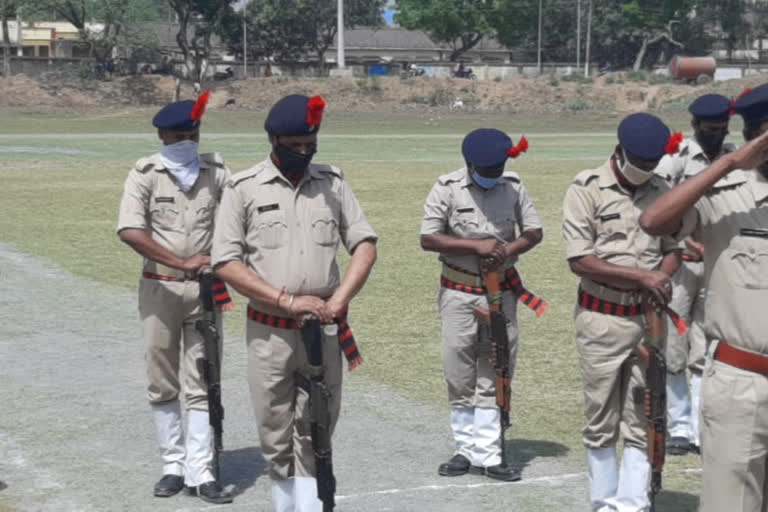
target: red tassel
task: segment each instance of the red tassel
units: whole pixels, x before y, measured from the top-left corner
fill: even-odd
[[[362,356],[359,356],[349,361],[348,362],[348,367],[349,371],[353,371],[354,370],[360,365],[364,362]]]
[[[200,96],[194,105],[190,113],[190,119],[194,121],[200,121],[205,111],[206,106],[209,100],[211,94],[211,90],[207,90]]]
[[[518,157],[521,153],[526,152],[529,147],[529,144],[526,138],[523,135],[517,145],[513,146],[508,149],[507,154],[509,157],[514,158]]]
[[[309,98],[307,109],[306,123],[312,128],[321,124],[323,113],[327,104],[321,96],[317,95]]]
[[[732,98],[730,103],[731,107],[729,110],[729,115],[731,116],[736,114],[735,105],[739,99],[740,100],[743,97],[751,92],[751,88],[745,88],[736,98]]]
[[[668,306],[665,309],[668,315],[674,324],[677,330],[679,335],[684,335],[688,331],[688,327],[687,323],[684,318],[683,318]]]
[[[676,154],[679,150],[679,146],[683,139],[683,135],[682,132],[674,132],[669,138],[665,146],[664,150],[666,154]]]

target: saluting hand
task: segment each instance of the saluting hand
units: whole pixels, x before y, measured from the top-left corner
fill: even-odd
[[[184,260],[183,264],[182,269],[186,272],[194,274],[198,274],[203,267],[210,266],[211,258],[210,260],[210,255],[201,253],[193,256]]]
[[[722,158],[730,158],[735,169],[756,169],[760,167],[768,161],[768,131],[762,134],[737,150]]]
[[[672,286],[670,278],[667,274],[661,271],[650,270],[645,272],[642,277],[639,284],[650,293],[652,298],[661,305],[666,305],[671,298],[672,292]]]

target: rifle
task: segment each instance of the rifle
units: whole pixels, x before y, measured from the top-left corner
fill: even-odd
[[[200,293],[203,311],[203,317],[194,324],[203,338],[204,344],[204,358],[197,361],[198,369],[203,376],[207,386],[209,417],[209,422],[213,430],[214,439],[213,468],[214,476],[218,482],[219,476],[219,453],[223,448],[222,442],[224,411],[221,399],[220,369],[221,367],[219,353],[220,336],[217,328],[213,289],[213,273],[210,268],[203,271],[200,276]]]
[[[646,387],[639,390],[642,394],[641,398],[648,421],[648,456],[652,473],[649,493],[650,507],[650,512],[655,512],[655,498],[662,488],[662,472],[665,458],[666,410],[666,364],[660,348],[664,346],[666,334],[666,324],[660,308],[649,299],[644,305],[646,325],[647,344],[637,347],[636,352],[646,365]]]
[[[489,270],[482,275],[487,292],[488,309],[474,307],[473,312],[489,329],[492,345],[492,356],[496,377],[496,404],[500,411],[500,425],[501,465],[505,464],[505,432],[511,423],[509,418],[511,395],[509,357],[509,342],[505,318],[502,309],[502,293],[500,285],[500,275],[498,270]]]
[[[330,393],[326,385],[323,366],[323,335],[320,321],[316,319],[307,319],[300,329],[300,334],[307,353],[309,379],[301,374],[296,375],[297,384],[309,394],[309,403],[311,422],[311,440],[315,459],[317,490],[317,497],[323,504],[323,512],[332,512],[335,505],[334,497],[336,488],[336,481],[332,468],[331,423],[329,407]]]

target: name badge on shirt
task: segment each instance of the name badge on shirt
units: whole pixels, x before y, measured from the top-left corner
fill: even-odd
[[[472,207],[465,207],[463,208],[459,208],[456,210],[458,214],[459,213],[469,213],[474,211],[474,208]]]
[[[614,213],[612,214],[604,215],[599,218],[603,222],[609,221],[611,220],[620,219],[621,215],[618,213]]]
[[[753,237],[764,238],[768,238],[768,229],[748,228],[740,228],[740,235],[744,236]]]
[[[175,203],[175,198],[173,197],[155,197],[155,202],[158,203]]]
[[[259,214],[279,209],[279,204],[277,203],[273,203],[273,204],[258,206],[257,210]]]

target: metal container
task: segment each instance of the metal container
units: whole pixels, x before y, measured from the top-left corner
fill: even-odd
[[[714,75],[716,67],[716,60],[712,57],[691,57],[675,56],[670,60],[669,67],[670,77],[677,80],[695,81],[701,83],[711,81]]]

